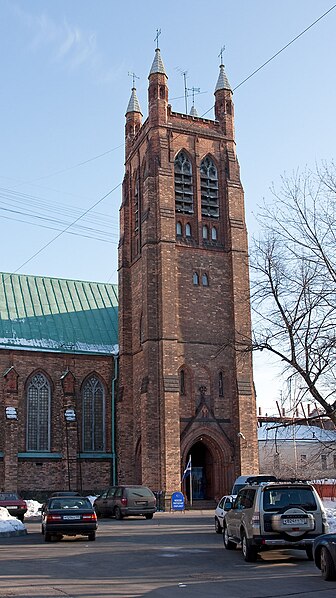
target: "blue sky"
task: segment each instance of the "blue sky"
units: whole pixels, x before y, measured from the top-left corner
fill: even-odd
[[[140,77],[137,81],[138,97],[145,117],[147,113],[147,78],[154,54],[156,29],[161,28],[160,46],[168,77],[169,93],[174,110],[184,112],[182,71],[188,71],[188,87],[200,87],[202,92],[195,100],[200,115],[213,106],[221,46],[225,44],[224,60],[231,85],[235,87],[264,62],[333,5],[333,0],[231,0],[158,3],[151,0],[141,3],[131,0],[123,5],[109,0],[0,0],[1,111],[0,178],[1,271],[13,272],[58,233],[51,228],[63,228],[122,181],[124,156],[124,118],[132,82],[127,72],[134,71]],[[335,105],[336,8],[316,25],[234,93],[237,149],[245,193],[247,223],[250,235],[258,232],[254,217],[263,198],[269,196],[269,187],[285,172],[314,165],[316,161],[332,159],[336,136]],[[118,216],[121,192],[119,187],[72,230],[76,235],[64,234],[21,269],[22,273],[117,282]],[[26,216],[27,209],[36,215]]]

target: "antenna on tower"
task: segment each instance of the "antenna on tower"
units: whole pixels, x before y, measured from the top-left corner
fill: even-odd
[[[140,77],[138,77],[134,72],[130,72],[129,70],[128,75],[128,76],[132,76],[132,88],[135,89],[135,79],[140,79]]]
[[[223,65],[223,53],[225,50],[225,45],[223,45],[220,50],[220,52],[218,56],[220,58],[221,62],[220,64]]]
[[[193,107],[195,104],[195,93],[199,93],[201,92],[200,88],[192,87],[193,88],[188,88],[187,92],[188,91],[191,91],[192,93],[192,99]]]
[[[185,113],[188,114],[187,98],[188,96],[187,79],[187,75],[188,71],[181,71],[183,70],[179,67],[175,67],[180,73],[183,76],[184,80],[184,88],[185,106]]]

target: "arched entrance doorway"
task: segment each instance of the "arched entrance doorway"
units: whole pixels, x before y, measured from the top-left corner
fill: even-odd
[[[192,489],[192,501],[210,499],[214,498],[213,471],[213,456],[211,451],[207,445],[201,439],[192,446],[188,456],[191,455],[191,463],[192,469],[191,473]],[[189,501],[190,501],[190,478],[188,477],[184,480],[185,492]]]

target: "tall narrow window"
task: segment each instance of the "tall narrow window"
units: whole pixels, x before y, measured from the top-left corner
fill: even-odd
[[[185,234],[187,238],[190,238],[192,235],[191,230],[191,226],[188,222],[185,227]]]
[[[105,447],[105,404],[104,389],[100,380],[95,376],[91,376],[85,383],[82,390],[83,420],[83,450],[86,452],[91,452],[104,451]]]
[[[189,214],[193,213],[193,195],[192,172],[191,162],[185,152],[181,151],[177,156],[174,163],[175,183],[175,206],[176,212]]]
[[[182,236],[182,226],[181,222],[178,221],[176,224],[176,235],[178,236]]]
[[[45,375],[41,373],[36,373],[30,380],[27,387],[27,451],[50,451],[50,413],[51,391],[50,384]]]
[[[211,232],[211,239],[214,241],[216,241],[218,236],[217,233],[217,229],[216,227],[212,227]]]
[[[185,372],[182,368],[180,371],[180,393],[181,395],[185,395]]]
[[[140,202],[139,197],[139,176],[137,175],[135,180],[134,193],[134,228],[135,232],[139,231],[139,207]]]
[[[219,372],[218,381],[219,392],[219,396],[223,397],[224,395],[224,388],[223,377],[223,373],[221,372]]]
[[[202,238],[205,240],[207,240],[209,236],[209,234],[208,227],[205,225],[203,225],[202,230]]]
[[[193,277],[193,283],[195,286],[199,285],[199,276],[197,272],[194,272]]]
[[[206,273],[203,273],[202,276],[202,285],[205,286],[209,286],[209,282],[208,277]]]
[[[203,159],[200,166],[201,184],[201,208],[202,216],[219,219],[219,207],[218,184],[218,180],[217,169],[212,159],[208,156]]]

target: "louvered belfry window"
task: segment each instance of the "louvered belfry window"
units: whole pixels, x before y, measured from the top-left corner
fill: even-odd
[[[27,451],[34,451],[39,452],[50,451],[50,411],[51,389],[49,381],[43,373],[36,373],[30,380],[27,387]]]
[[[104,389],[100,380],[95,376],[91,376],[85,383],[82,390],[83,410],[83,452],[95,452],[104,451],[105,447],[104,438],[105,440],[105,404]]]
[[[175,183],[175,209],[177,213],[193,214],[193,195],[192,172],[192,168],[190,160],[184,151],[181,151],[177,156],[174,163]]]
[[[200,166],[201,184],[201,208],[202,216],[219,219],[219,207],[218,184],[218,180],[217,169],[212,159],[208,156],[203,159]]]

